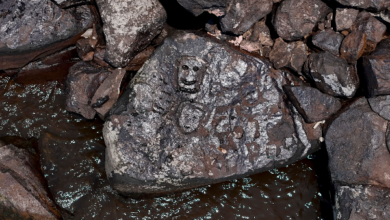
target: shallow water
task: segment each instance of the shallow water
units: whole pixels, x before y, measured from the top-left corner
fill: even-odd
[[[41,166],[53,197],[57,204],[61,209],[65,219],[268,219],[321,219],[321,212],[320,201],[322,196],[319,190],[313,160],[307,159],[280,169],[276,169],[244,178],[213,185],[206,186],[164,197],[140,200],[121,198],[108,184],[104,170],[104,142],[102,136],[102,122],[98,119],[88,121],[77,115],[68,113],[64,108],[64,90],[63,81],[50,81],[39,84],[18,84],[8,76],[0,76],[0,137],[15,136],[37,141],[39,146],[37,150],[41,156]]]

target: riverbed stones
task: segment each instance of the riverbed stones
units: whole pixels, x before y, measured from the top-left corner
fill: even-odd
[[[0,142],[0,219],[26,219],[39,220],[44,219],[51,220],[62,219],[52,200],[50,199],[45,187],[43,178],[37,169],[37,165],[32,158],[32,155],[25,150],[16,147],[12,145],[7,145],[3,146]]]
[[[322,49],[330,52],[335,55],[338,55],[340,50],[341,42],[343,41],[344,37],[343,35],[330,29],[325,30],[318,33],[313,36],[312,43],[316,46]]]
[[[337,8],[336,11],[335,22],[337,31],[349,30],[351,28],[355,21],[359,12],[359,10],[351,8]]]
[[[92,106],[91,100],[102,82],[112,73],[105,68],[98,67],[90,63],[84,62],[79,62],[70,68],[66,83],[66,105],[65,107],[67,111],[74,112],[80,114],[87,119],[94,119],[96,112]]]
[[[377,53],[380,55],[374,55],[364,56],[362,59],[362,63],[363,71],[362,71],[365,83],[365,91],[367,96],[370,97],[378,95],[390,95],[390,79],[389,75],[390,65],[390,59],[389,55],[382,51]],[[385,53],[381,56],[380,53]]]
[[[367,40],[367,36],[364,32],[360,31],[354,31],[345,37],[341,45],[340,52],[340,56],[348,62],[351,63],[355,63],[363,54],[366,47]]]
[[[58,51],[76,42],[73,38],[92,26],[93,16],[88,6],[82,6],[73,8],[66,10],[60,8],[50,0],[34,1],[23,0],[19,1],[11,0],[5,0],[0,2],[0,12],[1,16],[0,23],[0,69],[9,69],[22,67],[32,60],[40,56]]]
[[[158,0],[133,0],[129,1],[125,0],[117,0],[113,1],[105,0],[97,0],[97,2],[103,23],[103,29],[106,39],[106,44],[105,61],[114,67],[125,67],[137,54],[148,46],[151,42],[162,30],[167,17],[165,10]]]
[[[329,95],[321,93],[320,91],[314,88],[307,86],[290,86],[288,85],[283,88],[292,103],[305,120],[308,123],[312,123],[322,121],[327,119],[331,115],[337,112],[341,107],[341,102],[337,99]]]
[[[327,14],[331,11],[329,7],[323,2],[319,0],[309,0],[305,1],[297,0],[285,0],[279,6],[275,15],[273,22],[274,27],[278,35],[285,40],[291,41],[300,39],[310,34],[316,25],[319,20],[324,20]]]
[[[357,74],[355,66],[350,65],[343,59],[339,57],[335,56],[329,52],[323,51],[324,52],[310,54],[306,63],[305,62],[304,71],[309,79],[310,77],[314,82],[317,88],[322,92],[326,94],[338,97],[350,98],[354,96],[359,86],[359,78]]]
[[[336,119],[331,123],[325,137],[325,141],[329,158],[329,167],[333,181],[351,185],[369,184],[384,187],[390,187],[390,171],[388,168],[390,165],[390,154],[386,144],[386,138],[389,122],[380,116],[375,112],[371,110],[370,106],[365,98],[361,98],[356,101],[344,112]]]
[[[321,135],[321,128],[306,124],[294,108],[286,104],[282,90],[283,82],[287,81],[283,71],[271,71],[268,62],[238,52],[227,45],[191,33],[181,32],[169,38],[157,49],[130,83],[127,89],[112,109],[104,125],[103,134],[106,145],[106,172],[113,188],[125,195],[169,193],[247,175],[282,166],[305,156],[318,147],[318,139]]]

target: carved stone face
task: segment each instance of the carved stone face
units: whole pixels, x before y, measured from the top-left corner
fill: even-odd
[[[180,90],[184,92],[191,93],[196,93],[199,91],[201,83],[202,83],[203,77],[207,67],[207,62],[197,57],[183,56],[177,63],[177,84]]]
[[[193,103],[185,102],[186,103],[182,103],[178,110],[179,115],[178,120],[179,125],[181,129],[182,129],[184,133],[191,133],[197,130],[202,122],[206,119],[207,115],[207,111],[203,105],[197,103]]]

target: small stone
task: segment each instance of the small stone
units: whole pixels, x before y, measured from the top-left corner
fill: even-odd
[[[270,31],[268,27],[265,23],[265,19],[255,23],[252,28],[252,33],[251,35],[247,37],[249,41],[256,42],[261,42],[259,43],[263,46],[273,46],[274,42],[271,37]]]
[[[262,46],[261,46],[260,42],[256,41],[258,42],[249,41],[247,40],[243,40],[240,44],[240,49],[245,50],[249,52],[259,52],[257,51],[261,50]]]
[[[390,187],[390,168],[390,157],[386,142],[389,137],[387,133],[389,122],[371,110],[370,106],[365,98],[361,98],[356,101],[344,112],[330,124],[325,138],[326,146],[329,158],[329,168],[331,175],[333,181],[344,183],[349,185],[362,184],[364,185],[369,184],[384,187]]]
[[[217,17],[225,15],[228,7],[232,0],[206,0],[208,1],[200,0],[178,0],[178,3],[195,16],[199,16],[200,15],[204,12],[208,12],[217,16]]]
[[[310,34],[319,21],[324,20],[326,16],[330,11],[330,8],[323,2],[319,0],[308,0],[304,1],[298,0],[284,0],[280,5],[277,10],[273,23],[275,29],[280,37],[288,41],[301,39],[305,36]]]
[[[336,11],[335,22],[337,31],[349,30],[351,28],[355,21],[359,12],[359,10],[346,8],[337,8]]]
[[[340,52],[342,58],[344,58],[347,62],[351,63],[355,63],[363,54],[366,47],[367,38],[365,33],[360,31],[354,31],[349,34],[349,35],[345,37],[341,45]]]
[[[301,41],[299,41],[288,43],[284,42],[282,38],[277,38],[275,43],[269,55],[270,60],[273,64],[276,69],[279,69],[283,67],[288,67],[294,71],[299,73],[302,69],[302,67],[306,60],[308,55],[307,48],[305,44]]]
[[[304,70],[308,78],[311,78],[314,82],[317,88],[322,92],[329,95],[339,97],[352,98],[355,94],[359,85],[359,79],[356,70],[354,66],[350,66],[345,60],[330,53],[330,52],[325,51],[323,52],[310,54],[306,63],[305,62]]]
[[[342,33],[345,37],[346,36],[349,34],[349,31],[341,31],[341,35]]]
[[[289,52],[288,47],[288,43],[284,42],[285,41],[281,38],[279,38],[275,40],[275,43],[269,55],[270,60],[273,64],[274,68],[279,69],[288,65],[291,57],[291,49]]]
[[[152,41],[162,30],[167,17],[165,10],[158,0],[138,0],[134,1],[120,0],[115,1],[103,0],[97,0],[96,2],[99,8],[101,17],[104,24],[103,26],[103,30],[106,37],[106,50],[104,60],[114,67],[125,67],[137,54],[148,46]]]
[[[372,110],[377,113],[382,117],[385,119],[390,121],[390,97],[389,95],[385,95],[383,96],[379,96],[371,98],[368,99],[370,105]]]
[[[316,46],[322,49],[330,52],[335,55],[338,55],[339,53],[341,42],[343,41],[344,37],[344,36],[339,33],[336,32],[331,29],[326,29],[328,30],[322,31],[314,35],[312,39],[312,43]]]
[[[91,102],[92,98],[102,82],[111,74],[107,69],[95,67],[94,65],[84,62],[79,62],[70,68],[66,83],[66,105],[65,107],[67,111],[74,112],[80,114],[87,119],[93,119],[96,113],[94,109],[91,106]]]
[[[217,31],[219,31],[218,26],[218,24],[213,20],[215,19],[210,19],[205,25],[205,29],[208,33],[213,34],[217,34]]]
[[[104,61],[105,47],[106,46],[99,46],[95,49],[94,54],[93,61],[99,65],[103,67],[110,67],[110,65]]]
[[[340,101],[332,96],[322,93],[318,90],[314,88],[306,86],[285,86],[284,90],[292,103],[305,120],[306,123],[312,123],[320,121],[325,120],[330,116],[338,111],[341,107]]]
[[[260,48],[259,52],[260,56],[267,57],[269,57],[270,53],[272,49],[270,46],[264,46]]]
[[[318,29],[321,30],[325,30],[325,24],[323,22],[319,22],[318,25]]]

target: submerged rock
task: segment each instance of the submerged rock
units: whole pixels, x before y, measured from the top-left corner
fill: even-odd
[[[354,66],[350,66],[345,60],[330,53],[330,52],[325,51],[323,52],[310,54],[306,63],[305,62],[304,70],[308,77],[312,79],[319,90],[323,93],[338,97],[343,97],[350,98],[354,96],[359,86],[359,79],[356,70]]]
[[[331,12],[329,7],[325,3],[320,0],[308,0],[304,1],[298,0],[284,0],[280,5],[277,10],[273,23],[274,27],[277,32],[279,36],[285,40],[297,40],[311,33],[313,29],[316,25],[319,20],[324,20],[327,14]]]
[[[52,200],[50,199],[45,187],[43,178],[37,169],[37,165],[33,160],[31,155],[26,150],[18,148],[12,145],[3,146],[0,142],[0,219],[14,219],[51,220],[62,219]]]
[[[384,187],[390,187],[390,169],[390,158],[389,151],[386,144],[386,136],[389,137],[387,133],[389,122],[370,109],[370,106],[365,98],[360,98],[336,119],[331,123],[326,135],[325,141],[329,158],[329,167],[333,181],[349,185],[354,184],[369,184]]]
[[[80,34],[92,25],[93,17],[91,12],[87,5],[73,8],[66,10],[60,8],[49,0],[35,1],[31,1],[23,0],[19,1],[11,0],[0,1],[0,69],[20,68],[27,64],[31,60],[48,53],[52,53],[63,49],[71,44],[75,44],[73,37]]]
[[[288,74],[280,71],[271,71],[267,62],[238,52],[209,38],[205,38],[189,33],[179,33],[174,37],[166,39],[163,45],[158,48],[137,74],[111,111],[104,126],[103,133],[106,146],[106,172],[113,187],[124,195],[167,193],[235,178],[285,165],[302,158],[318,148],[318,139],[321,135],[321,128],[313,129],[313,125],[305,124],[295,108],[286,103],[283,97],[282,85],[289,81]]]
[[[115,67],[125,67],[137,54],[148,46],[152,41],[162,30],[167,17],[165,10],[159,1],[155,0],[133,0],[129,1],[123,0],[117,0],[113,1],[105,0],[96,0],[99,9],[103,23],[103,30],[106,37],[106,44],[105,61]]]

